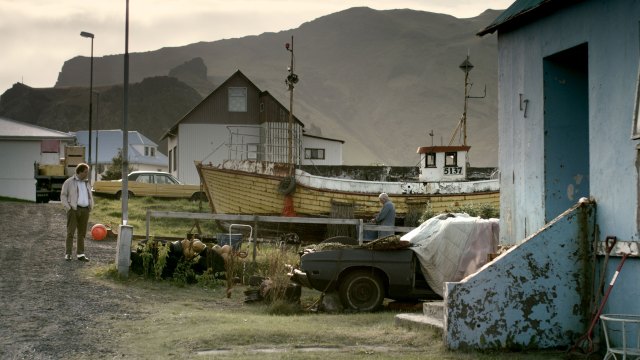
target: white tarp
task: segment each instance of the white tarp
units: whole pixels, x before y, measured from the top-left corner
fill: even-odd
[[[488,254],[497,252],[499,233],[499,219],[483,219],[459,213],[457,214],[442,214],[426,221],[410,232],[402,236],[401,240],[410,241],[413,245],[409,248],[415,252],[420,262],[422,271],[429,285],[433,291],[443,297],[443,283],[458,281],[475,272],[488,262]]]

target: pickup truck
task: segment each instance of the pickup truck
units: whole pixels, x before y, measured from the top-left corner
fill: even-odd
[[[293,270],[291,280],[303,286],[323,292],[338,292],[339,297],[345,309],[364,312],[377,310],[386,298],[400,301],[407,300],[429,300],[442,299],[429,286],[421,270],[419,262],[414,252],[408,248],[392,250],[375,250],[363,248],[341,248],[339,249],[308,252],[301,255],[299,268]]]

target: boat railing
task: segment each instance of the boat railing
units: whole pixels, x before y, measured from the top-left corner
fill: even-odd
[[[258,238],[258,228],[257,223],[263,222],[268,223],[289,223],[312,224],[343,225],[351,225],[356,226],[359,244],[362,245],[364,241],[364,233],[366,230],[387,231],[391,231],[404,233],[413,230],[415,227],[386,226],[371,224],[366,222],[362,219],[315,218],[311,217],[291,217],[271,216],[249,215],[224,214],[202,213],[179,212],[147,210],[146,219],[146,239],[149,240],[150,234],[150,226],[152,218],[177,218],[199,220],[214,220],[255,223],[255,237]]]

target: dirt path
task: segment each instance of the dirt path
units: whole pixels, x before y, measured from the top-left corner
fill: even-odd
[[[66,218],[60,203],[40,204],[0,202],[0,304],[2,308],[0,314],[0,359],[58,359],[74,357],[103,358],[112,356],[108,337],[103,336],[109,329],[101,329],[94,319],[105,314],[120,314],[126,295],[121,292],[114,292],[108,287],[87,280],[88,269],[114,262],[115,257],[116,241],[94,241],[89,239],[85,241],[85,252],[92,262],[64,261]]]

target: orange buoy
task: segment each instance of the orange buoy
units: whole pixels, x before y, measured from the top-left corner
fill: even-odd
[[[107,233],[107,228],[102,224],[95,224],[91,229],[91,234],[94,240],[102,240],[106,237]]]

